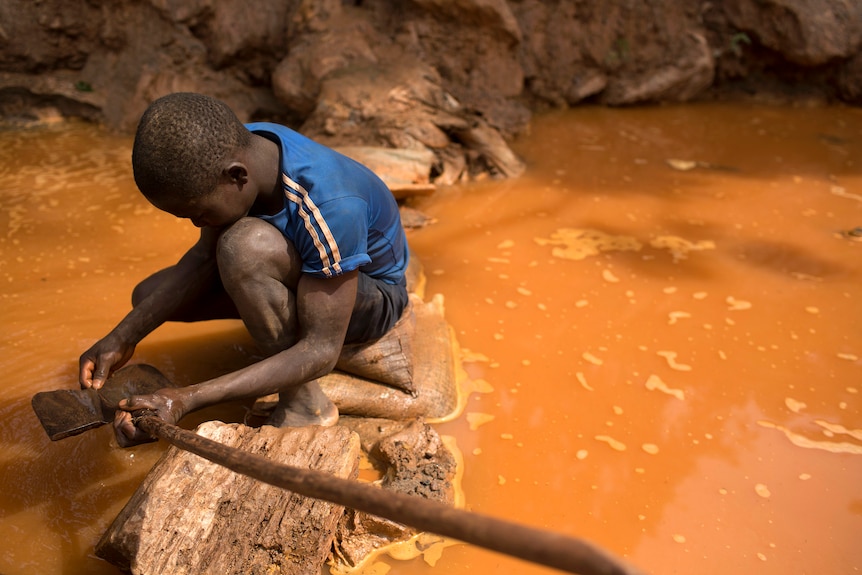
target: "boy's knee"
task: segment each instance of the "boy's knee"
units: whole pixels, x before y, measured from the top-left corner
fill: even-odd
[[[219,260],[239,256],[246,257],[254,248],[258,241],[256,241],[265,230],[261,229],[261,224],[268,225],[267,223],[256,218],[242,218],[223,232],[219,238],[218,245],[218,253]]]
[[[226,263],[240,263],[259,256],[262,251],[266,250],[267,238],[275,228],[258,218],[246,217],[237,221],[221,234],[218,243],[217,253],[219,264]]]
[[[278,270],[277,276],[281,276],[294,267],[298,257],[292,244],[273,226],[258,218],[246,217],[241,219],[224,231],[219,239],[217,251],[218,266],[223,278],[226,271],[232,276],[245,270],[249,273],[267,273],[273,276],[273,270]]]

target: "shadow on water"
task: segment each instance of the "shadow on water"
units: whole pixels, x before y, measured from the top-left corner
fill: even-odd
[[[53,443],[47,437],[30,405],[30,397],[0,399],[0,414],[4,414],[2,442],[3,459],[0,463],[0,481],[4,486],[0,521],[14,521],[14,515],[31,512],[32,508],[44,507],[47,515],[46,527],[55,533],[51,545],[61,545],[60,556],[75,557],[79,549],[86,548],[96,541],[80,541],[80,537],[105,522],[104,510],[122,504],[138,486],[167,446],[163,441],[125,449],[116,446],[110,424]],[[171,326],[172,337],[154,335],[152,344],[144,339],[131,363],[152,363],[181,386],[212,378],[247,365],[257,359],[255,346],[242,325],[232,325],[209,333],[183,336],[183,326]],[[204,409],[189,415],[180,422],[181,427],[192,429],[201,422],[216,419],[228,422],[242,422],[251,400],[233,402]],[[66,573],[81,573],[81,566],[74,562],[63,568]],[[71,362],[62,372],[75,373],[78,365]],[[101,560],[91,558],[90,570],[102,564]]]
[[[822,279],[842,276],[852,272],[847,267],[840,264],[836,261],[823,256],[813,249],[807,249],[789,243],[765,240],[750,240],[729,245],[730,251],[746,264],[784,275],[793,274]]]
[[[130,363],[149,363],[156,366],[178,385],[186,385],[212,378],[248,365],[258,358],[254,345],[242,325],[215,333],[163,339],[153,343],[142,342]],[[65,453],[92,452],[99,456],[106,436],[110,437],[109,425],[55,442],[51,441],[44,432],[30,404],[30,396],[0,399],[0,412],[3,416],[3,445],[6,450],[34,451],[45,455],[38,458],[16,458],[0,466],[0,474],[31,478],[51,476],[46,471],[56,466],[56,459]],[[182,422],[182,426],[196,425],[195,420],[215,415],[211,407],[187,416]],[[87,465],[88,473],[93,473],[93,481],[103,477],[99,470],[105,468],[103,459]],[[7,483],[6,494],[10,493],[8,486],[19,484],[22,494],[29,490],[26,480]],[[231,415],[231,410],[239,414],[244,413],[239,406],[241,401],[226,410],[222,409],[222,415]],[[64,372],[73,373],[77,372],[77,363],[70,363]],[[44,494],[31,495],[30,500],[38,502]],[[27,501],[27,497],[20,497],[20,501]],[[1,511],[10,512],[8,507]]]
[[[546,174],[563,185],[589,184],[604,193],[613,192],[626,176],[636,178],[639,171],[655,165],[663,166],[661,172],[650,171],[651,187],[670,189],[683,180],[688,187],[697,182],[702,174],[764,179],[793,175],[821,175],[824,169],[835,177],[862,174],[862,163],[856,161],[862,150],[862,110],[851,107],[812,107],[803,109],[741,104],[730,106],[707,103],[616,109],[584,107],[537,116],[533,121],[551,142],[558,140],[563,143],[553,152],[543,148],[541,157],[531,153],[530,149],[516,141],[515,148],[538,173]],[[593,176],[590,166],[598,163],[619,165],[619,178],[598,179]],[[665,163],[669,160],[680,160],[699,164],[690,171],[675,170]]]

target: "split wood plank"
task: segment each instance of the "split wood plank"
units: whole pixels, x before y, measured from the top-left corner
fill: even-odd
[[[281,489],[237,473],[185,451],[172,447],[166,451],[96,546],[96,554],[124,570],[136,575],[177,574],[266,574],[317,575],[330,553],[337,525],[344,511],[343,507]],[[297,467],[323,471],[340,478],[356,478],[361,446],[358,436],[344,427],[256,428],[214,421],[201,424],[195,432],[214,441],[252,453],[262,454],[274,461]]]

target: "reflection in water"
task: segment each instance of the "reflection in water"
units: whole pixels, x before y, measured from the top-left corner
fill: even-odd
[[[429,294],[442,292],[471,376],[489,386],[470,397],[463,416],[438,428],[455,437],[465,458],[464,487],[468,508],[594,540],[653,573],[846,573],[861,569],[859,482],[862,472],[860,274],[862,245],[848,232],[862,225],[862,112],[851,108],[800,109],[701,105],[628,110],[580,109],[538,118],[530,135],[516,145],[531,167],[522,179],[444,189],[416,204],[439,222],[408,235],[426,267]],[[130,290],[140,278],[174,261],[196,239],[195,229],[151,208],[134,190],[129,165],[130,139],[105,135],[92,126],[69,125],[0,132],[0,149],[7,160],[0,168],[0,315],[3,323],[0,365],[8,378],[0,404],[0,573],[116,572],[91,554],[93,545],[165,447],[157,443],[120,451],[106,428],[51,444],[28,406],[35,391],[75,386],[77,356],[127,312]],[[184,385],[254,361],[255,348],[237,321],[193,326],[165,325],[138,347],[136,360],[153,364]],[[436,566],[389,560],[393,573],[548,572],[541,568],[468,546],[448,547]],[[239,403],[194,414],[182,423],[188,428],[207,418],[241,421],[245,407]]]

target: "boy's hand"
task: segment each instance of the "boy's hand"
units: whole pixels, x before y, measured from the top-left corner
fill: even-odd
[[[99,389],[103,386],[106,379],[116,370],[123,366],[132,356],[135,350],[135,345],[127,343],[112,333],[96,343],[79,358],[79,382],[82,388],[90,388]]]
[[[136,427],[133,420],[133,412],[141,410],[151,410],[155,416],[171,424],[176,424],[185,414],[186,409],[178,394],[178,390],[171,388],[164,388],[153,394],[147,395],[136,395],[120,401],[119,408],[115,413],[113,425],[116,440],[121,447],[128,447],[155,440],[151,436]]]

